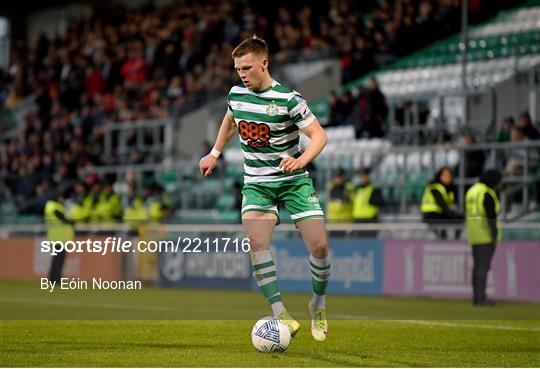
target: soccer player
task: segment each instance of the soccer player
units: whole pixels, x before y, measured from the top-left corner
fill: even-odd
[[[276,278],[276,267],[269,249],[271,236],[275,227],[279,222],[278,203],[284,203],[310,252],[310,267],[312,279],[313,295],[308,307],[312,317],[311,332],[316,341],[325,341],[328,328],[325,305],[325,295],[330,272],[330,257],[324,216],[312,182],[305,169],[306,165],[319,155],[327,142],[327,136],[305,101],[299,93],[276,82],[269,73],[269,54],[266,42],[255,36],[241,42],[232,52],[235,68],[244,85],[231,87],[228,97],[228,108],[219,130],[215,144],[210,154],[201,159],[199,164],[201,173],[205,176],[211,175],[218,157],[232,137],[238,131],[244,155],[244,179],[242,213],[242,223],[250,240],[252,264],[256,281],[266,299],[271,306],[273,313],[288,325],[293,337],[301,327],[285,309]],[[303,153],[299,149],[299,133],[300,129],[311,141]]]

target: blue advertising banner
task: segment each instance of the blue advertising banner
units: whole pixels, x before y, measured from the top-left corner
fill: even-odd
[[[249,253],[231,251],[229,252],[208,252],[194,253],[172,252],[161,252],[159,258],[159,286],[179,288],[212,288],[235,289],[249,289],[252,278],[250,267],[250,260]]]
[[[329,240],[332,258],[332,267],[328,289],[328,293],[360,294],[367,295],[382,295],[382,241],[374,240]],[[278,283],[282,291],[312,292],[309,264],[309,254],[303,240],[273,241],[271,248],[272,253],[277,269]],[[252,281],[252,288],[258,289],[256,284]]]

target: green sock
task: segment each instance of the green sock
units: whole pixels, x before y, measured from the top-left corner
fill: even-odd
[[[310,255],[310,267],[312,278],[313,297],[312,301],[313,305],[319,308],[325,308],[325,295],[328,284],[330,273],[331,266],[330,261],[330,255],[323,259],[319,259],[314,257],[315,256]]]
[[[269,250],[263,250],[265,251],[251,252],[251,259],[254,271],[253,275],[261,291],[273,310],[273,315],[278,316],[285,310],[279,290],[277,280],[276,271],[276,267]]]

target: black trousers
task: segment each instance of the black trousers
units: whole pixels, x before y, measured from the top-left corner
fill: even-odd
[[[49,280],[52,281],[59,283],[62,275],[62,271],[65,259],[65,255],[66,253],[63,249],[63,251],[53,256],[53,257],[50,270]]]
[[[457,219],[451,218],[442,214],[436,213],[423,213],[423,221],[429,225],[434,227],[430,227],[437,237],[444,240],[448,239],[447,231],[443,226],[450,225],[457,225],[463,222]],[[459,239],[461,234],[460,229],[456,229],[453,239]]]
[[[486,287],[487,285],[487,276],[495,250],[495,243],[487,243],[489,244],[472,245],[472,250],[474,263],[472,276],[473,298],[473,304],[483,304],[487,303]]]

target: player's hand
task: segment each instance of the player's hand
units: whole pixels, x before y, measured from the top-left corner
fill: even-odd
[[[202,158],[199,163],[199,167],[201,175],[206,176],[207,176],[211,175],[213,171],[216,166],[217,160],[218,159],[213,156],[209,154],[208,155]]]
[[[306,163],[305,163],[299,158],[288,157],[281,160],[279,167],[284,173],[290,173],[294,171],[302,168],[305,167]]]

